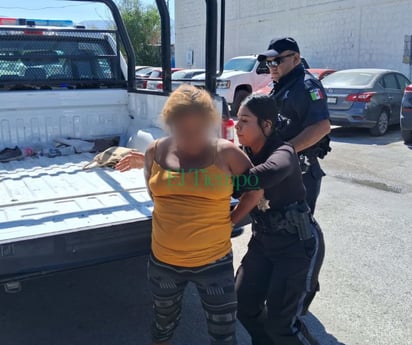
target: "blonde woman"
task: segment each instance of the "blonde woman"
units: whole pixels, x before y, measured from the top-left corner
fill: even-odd
[[[252,166],[250,160],[242,151],[230,142],[215,138],[212,134],[218,120],[218,116],[212,99],[207,92],[188,85],[183,85],[173,92],[166,103],[161,116],[170,131],[170,135],[155,142],[147,151],[145,157],[145,174],[149,192],[154,202],[152,226],[152,251],[148,265],[148,274],[153,300],[154,319],[152,325],[153,345],[167,345],[181,317],[182,300],[185,288],[189,282],[193,282],[197,287],[206,316],[210,338],[213,345],[236,345],[235,328],[237,303],[234,285],[234,275],[232,259],[231,238],[232,227],[251,211],[261,198],[264,192],[254,190],[255,181],[250,181],[250,190],[243,195],[240,204],[230,213],[231,196],[236,182],[246,186],[249,181],[243,181],[240,176]]]

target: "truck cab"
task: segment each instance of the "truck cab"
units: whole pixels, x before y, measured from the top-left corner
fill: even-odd
[[[149,253],[150,247],[152,202],[146,190],[143,171],[139,170],[121,173],[109,168],[83,169],[98,152],[109,146],[123,146],[144,152],[152,141],[164,135],[158,116],[171,90],[170,53],[170,19],[165,0],[157,0],[162,26],[163,93],[137,90],[135,76],[135,55],[127,32],[115,3],[111,0],[67,0],[66,3],[105,5],[106,13],[111,13],[113,26],[98,29],[76,24],[71,18],[65,20],[6,17],[0,18],[0,215],[0,283],[9,289],[22,280],[68,269],[72,269]],[[215,94],[216,66],[216,26],[209,25],[206,44],[208,54],[207,80],[211,93]],[[206,0],[206,7],[213,23],[218,15],[216,0]],[[224,101],[216,95],[216,103],[224,116],[228,117]]]

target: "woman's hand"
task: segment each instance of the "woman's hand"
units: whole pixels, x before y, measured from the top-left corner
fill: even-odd
[[[116,166],[115,169],[121,172],[125,172],[130,170],[133,169],[141,169],[144,167],[145,161],[145,156],[142,152],[133,151],[132,152],[122,159],[120,161]]]

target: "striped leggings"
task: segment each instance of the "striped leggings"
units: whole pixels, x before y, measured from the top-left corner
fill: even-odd
[[[183,293],[188,283],[193,282],[197,287],[205,313],[210,337],[212,345],[237,345],[235,333],[237,302],[234,285],[233,256],[230,254],[215,262],[204,266],[193,268],[176,267],[159,261],[151,254],[148,264],[148,276],[153,299],[153,310],[152,337],[154,341],[159,343],[167,341],[172,337],[181,317]]]

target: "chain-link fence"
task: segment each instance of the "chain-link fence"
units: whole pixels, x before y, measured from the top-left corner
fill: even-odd
[[[108,30],[61,29],[21,28],[0,27],[0,88],[7,89],[13,88],[17,89],[59,87],[67,87],[71,88],[119,85],[126,85],[121,70],[121,59],[117,32]]]

